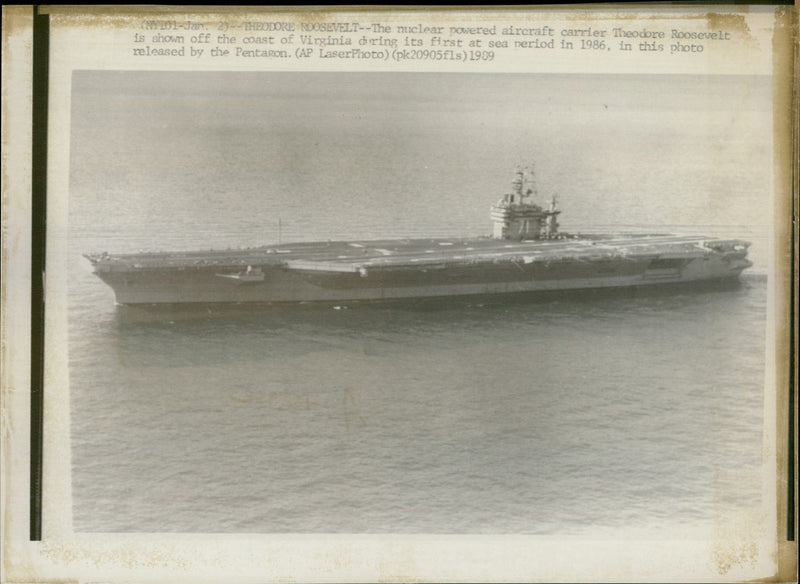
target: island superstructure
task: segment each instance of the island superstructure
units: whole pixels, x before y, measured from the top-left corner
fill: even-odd
[[[752,263],[747,259],[748,241],[681,235],[570,235],[559,232],[559,211],[554,197],[545,207],[531,201],[536,194],[531,174],[519,169],[514,178],[511,190],[491,207],[492,237],[331,241],[269,245],[245,249],[119,254],[100,253],[87,254],[96,275],[113,289],[117,304],[246,303],[284,303],[373,301],[437,297],[534,293],[542,291],[636,287],[735,279]]]

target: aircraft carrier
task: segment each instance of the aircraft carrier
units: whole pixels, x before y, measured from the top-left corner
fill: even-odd
[[[677,235],[571,235],[558,232],[558,209],[554,198],[546,207],[529,201],[536,191],[527,172],[518,170],[510,191],[491,207],[493,235],[473,238],[405,239],[279,244],[246,249],[122,254],[99,253],[86,255],[96,274],[113,289],[117,304],[248,303],[293,303],[371,301],[457,296],[461,297],[551,291],[635,287],[735,279],[752,264],[747,258],[748,241]]]

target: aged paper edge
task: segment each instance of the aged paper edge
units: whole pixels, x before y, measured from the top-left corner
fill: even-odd
[[[25,69],[26,61],[20,64],[18,52],[14,61],[6,46],[8,38],[30,23],[29,10],[24,7],[4,7],[3,43],[4,65],[3,146],[15,145],[3,161],[3,320],[3,452],[4,462],[9,462],[9,442],[24,439],[25,429],[12,426],[10,410],[25,406],[25,396],[19,393],[20,382],[24,382],[25,368],[18,367],[25,357],[11,351],[11,338],[17,341],[23,333],[16,328],[25,324],[24,287],[10,287],[9,282],[24,280],[25,254],[25,245],[31,238],[24,238],[26,204],[11,200],[30,187],[30,181],[23,180],[15,170],[26,165],[15,166],[11,163],[24,158],[24,145],[31,137],[7,122],[21,118],[22,106],[17,92],[12,96],[7,93],[18,86],[25,88],[26,82],[19,69]],[[776,193],[775,226],[776,258],[787,258],[796,233],[796,200],[797,176],[792,180],[793,161],[797,159],[796,93],[797,73],[797,29],[796,12],[790,7],[777,11],[773,48],[775,80],[774,120]],[[775,354],[776,403],[786,403],[789,378],[789,335],[796,334],[789,321],[790,298],[784,293],[776,299]],[[786,465],[787,423],[792,412],[779,408],[776,413],[778,437],[777,457],[779,500],[777,534],[779,543],[784,540],[787,508],[785,498],[787,463]],[[779,572],[770,581],[787,581],[793,577],[796,564],[796,543],[786,542],[780,546]],[[781,290],[787,290],[794,273],[790,262],[776,261],[774,274]],[[6,522],[9,504],[20,498],[18,492],[2,498],[3,528],[3,566],[8,567],[6,554],[9,535]],[[12,464],[4,464],[2,477],[4,490],[8,484]],[[72,7],[51,7],[50,13],[65,13],[73,11]],[[12,236],[22,237],[17,246],[8,244]],[[354,12],[361,7],[352,6],[345,9]],[[391,10],[391,7],[369,7],[373,9]],[[787,70],[792,70],[792,79],[784,75]],[[7,229],[13,216],[13,232]],[[324,12],[333,12],[335,8],[326,7]],[[790,69],[782,59],[791,61]],[[549,8],[564,9],[561,4]],[[625,6],[634,9],[645,5]],[[24,348],[24,343],[18,342],[17,347]],[[91,12],[104,9],[91,7]],[[186,11],[175,6],[174,11]],[[12,362],[15,367],[4,367]],[[292,7],[285,10],[296,12]]]

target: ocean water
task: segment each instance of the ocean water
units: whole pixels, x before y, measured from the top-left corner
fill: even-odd
[[[760,510],[771,141],[770,79],[752,78],[469,75],[298,74],[86,72],[73,75],[69,239],[69,353],[74,527],[78,531],[577,534],[596,528],[712,525],[720,516]],[[563,231],[687,232],[750,239],[755,265],[738,286],[669,294],[586,295],[526,301],[408,303],[284,309],[228,307],[151,311],[114,306],[112,291],[93,275],[82,253],[248,246],[284,241],[417,236],[463,236],[489,233],[488,207],[507,190],[515,166],[535,163],[541,196],[558,195]]]

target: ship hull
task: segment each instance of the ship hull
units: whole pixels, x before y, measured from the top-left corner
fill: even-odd
[[[327,303],[404,300],[430,298],[531,294],[542,292],[660,286],[734,279],[751,264],[746,258],[747,242],[676,236],[644,236],[621,238],[595,236],[557,241],[505,242],[493,240],[421,240],[315,243],[281,247],[275,246],[240,251],[88,256],[95,267],[95,273],[113,289],[117,304],[250,303]]]

